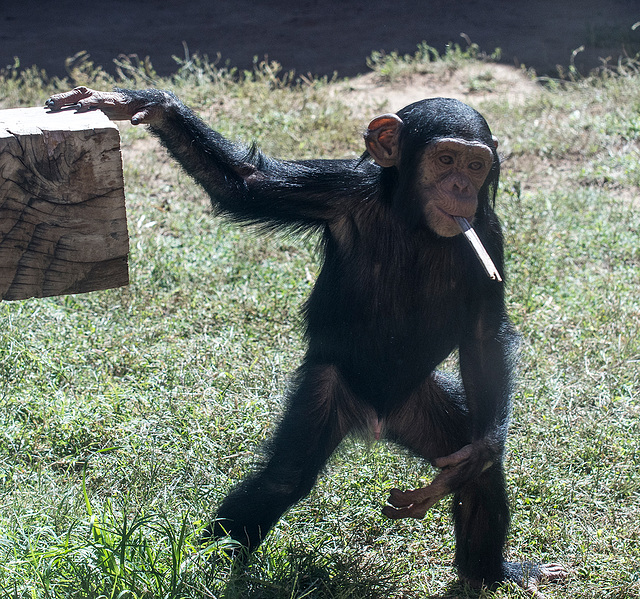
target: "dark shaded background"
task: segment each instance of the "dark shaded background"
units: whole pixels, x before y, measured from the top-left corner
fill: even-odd
[[[441,0],[327,0],[269,0],[261,1],[241,0],[157,0],[50,0],[2,0],[0,7],[0,68],[13,63],[13,56],[19,57],[22,68],[36,63],[51,75],[65,76],[64,59],[82,50],[89,51],[92,60],[113,72],[113,59],[122,53],[149,56],[157,72],[164,75],[177,70],[172,55],[184,56],[183,40],[191,53],[196,51],[213,59],[219,54],[234,67],[250,68],[254,57],[274,59],[299,73],[352,75],[367,71],[365,60],[372,50],[395,50],[412,54],[422,40],[442,51],[448,41],[466,46],[462,32],[489,54],[498,46],[503,50],[503,62],[533,66],[539,74],[554,72],[556,64],[569,65],[572,51],[584,44],[585,50],[576,56],[576,65],[584,71],[599,64],[599,57],[617,58],[625,48],[640,52],[640,28],[632,32],[631,26],[640,19],[640,0]]]

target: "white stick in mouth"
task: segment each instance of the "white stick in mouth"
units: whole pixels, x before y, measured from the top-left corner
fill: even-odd
[[[493,280],[502,281],[502,279],[497,269],[483,245],[474,229],[473,229],[465,217],[453,216],[460,227],[465,237],[472,247],[483,266],[488,276]]]

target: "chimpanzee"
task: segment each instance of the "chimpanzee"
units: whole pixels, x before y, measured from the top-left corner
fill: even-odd
[[[456,541],[455,560],[461,579],[478,586],[512,579],[537,595],[538,581],[566,576],[563,566],[505,562],[503,552],[510,518],[503,467],[518,338],[506,314],[502,278],[489,279],[461,233],[460,222],[470,221],[500,273],[503,269],[503,242],[500,225],[493,209],[500,171],[496,141],[482,115],[456,99],[430,98],[374,119],[365,134],[366,152],[359,160],[275,160],[255,149],[230,142],[200,120],[171,93],[159,90],[98,92],[82,87],[50,98],[46,104],[52,111],[74,106],[79,112],[101,108],[111,119],[128,119],[134,124],[146,123],[178,162],[210,194],[214,208],[236,222],[297,231],[316,230],[321,234],[324,262],[304,311],[308,349],[293,381],[284,415],[270,443],[264,463],[224,499],[210,531],[213,536],[229,535],[250,551],[255,549],[286,510],[308,494],[330,455],[347,434],[369,431],[409,448],[441,470],[428,487],[412,491],[393,490],[383,513],[391,518],[422,517],[437,501],[452,493]],[[457,347],[461,380],[435,370]]]

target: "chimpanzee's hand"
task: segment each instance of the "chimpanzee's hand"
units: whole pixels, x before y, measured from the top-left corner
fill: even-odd
[[[153,103],[142,101],[122,91],[110,92],[95,91],[81,85],[70,91],[54,95],[46,101],[45,105],[53,111],[57,111],[66,108],[74,108],[79,112],[84,112],[100,108],[111,120],[130,120],[132,124],[152,124],[162,119],[164,110],[164,106],[160,103]]]
[[[427,511],[441,499],[476,477],[493,464],[490,453],[485,442],[477,442],[465,446],[450,455],[434,460],[433,465],[438,468],[442,469],[429,485],[419,489],[403,491],[399,489],[391,489],[389,503],[383,510],[383,514],[392,519],[398,519],[410,517],[420,519],[424,517]]]

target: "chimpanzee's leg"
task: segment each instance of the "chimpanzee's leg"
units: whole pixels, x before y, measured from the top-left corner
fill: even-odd
[[[509,578],[505,569],[503,553],[510,521],[510,515],[502,462],[495,464],[454,494],[452,505],[456,539],[456,556],[455,561],[461,578],[475,586],[492,584]]]
[[[504,560],[503,551],[509,526],[510,516],[503,468],[501,463],[496,463],[454,495],[453,508],[456,536],[456,562],[461,579],[476,587],[507,581],[511,581],[523,587],[535,598],[542,599],[543,595],[538,590],[538,584],[543,581],[561,580],[569,574],[562,564],[554,563],[510,562]]]
[[[504,560],[503,552],[509,526],[510,514],[501,455],[490,466],[455,492],[453,500],[453,512],[456,540],[456,563],[460,577],[474,586],[487,585],[508,580],[520,585],[537,598],[542,597],[538,590],[538,583],[544,580],[561,580],[567,576],[567,571],[562,565],[554,563],[545,564],[509,562]],[[436,372],[413,396],[387,418],[387,437],[403,444],[427,459],[432,460],[458,451],[470,442],[470,424],[461,383]],[[391,508],[392,517],[398,517]]]
[[[389,439],[405,446],[426,459],[431,460],[448,455],[460,449],[470,442],[470,426],[464,391],[461,384],[457,379],[436,371],[405,401],[386,418],[385,436]]]
[[[490,583],[504,579],[503,564],[503,550],[509,524],[509,509],[501,461],[494,464],[454,494],[453,511],[456,540],[456,562],[461,578],[473,583]],[[462,387],[457,380],[436,372],[403,406],[388,418],[388,437],[406,446],[427,459],[431,460],[449,455],[470,443],[470,425]]]
[[[348,431],[362,421],[363,416],[356,400],[334,366],[305,364],[299,370],[286,412],[269,445],[266,463],[243,481],[225,498],[218,511],[213,527],[213,536],[218,537],[229,535],[251,551],[257,547],[272,527],[287,509],[309,493],[326,461]]]

